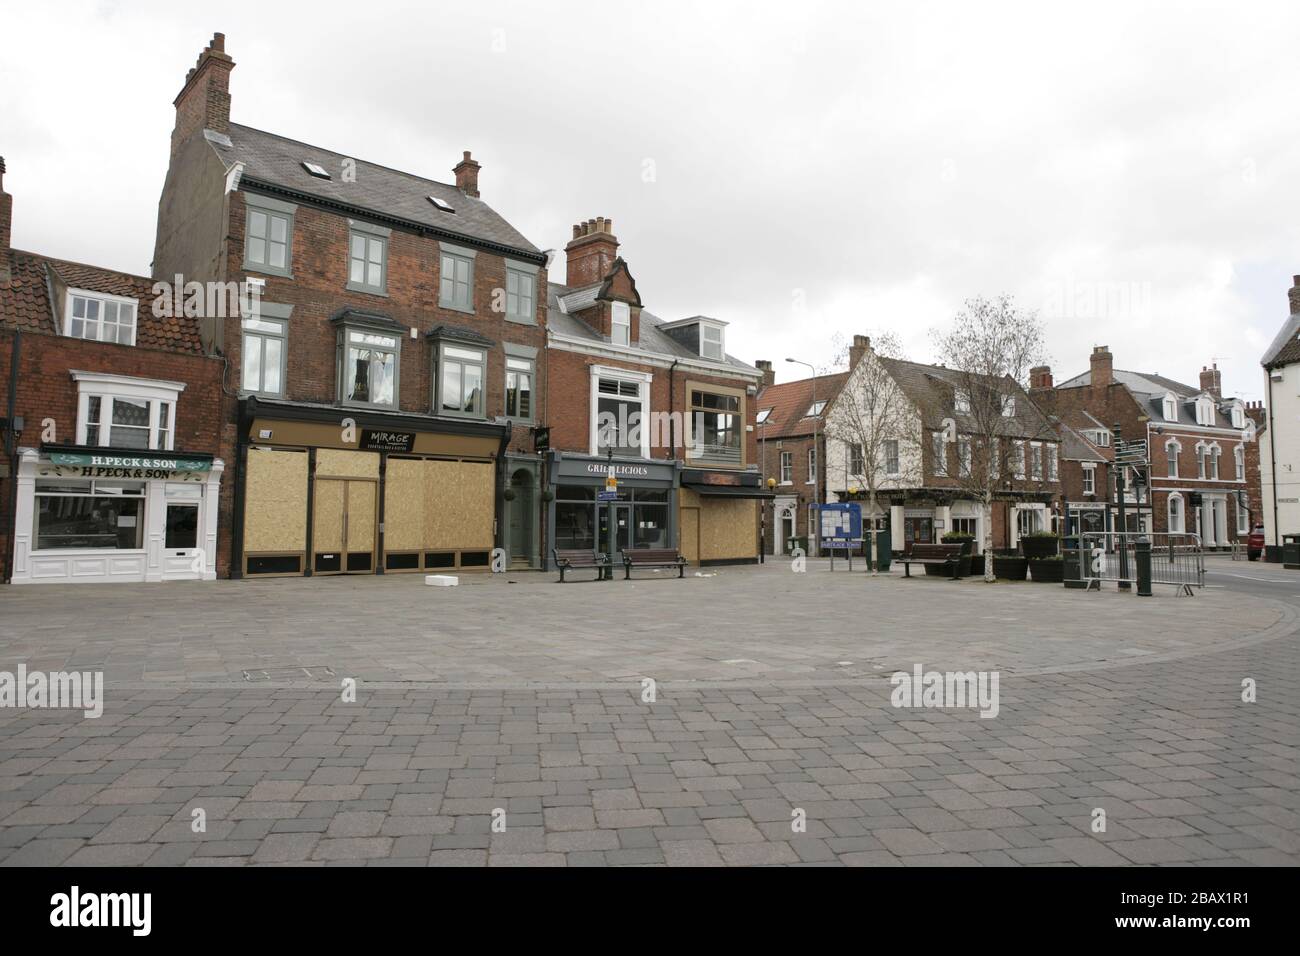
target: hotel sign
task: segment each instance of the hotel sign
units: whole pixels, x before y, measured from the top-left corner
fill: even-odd
[[[80,467],[85,477],[138,478],[152,478],[163,477],[175,472],[210,472],[212,461],[150,454],[113,455],[94,453],[52,451],[48,454],[53,465]]]

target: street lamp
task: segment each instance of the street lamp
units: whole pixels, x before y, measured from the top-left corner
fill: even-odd
[[[813,513],[816,514],[820,505],[820,476],[823,471],[821,459],[821,450],[818,444],[818,422],[819,414],[813,414],[813,443],[814,459],[817,471],[814,482],[814,490]],[[784,360],[788,363],[803,365],[810,370],[811,385],[812,411],[817,412],[816,383],[816,371],[812,364],[788,357]],[[810,549],[817,536],[813,533],[810,537]]]

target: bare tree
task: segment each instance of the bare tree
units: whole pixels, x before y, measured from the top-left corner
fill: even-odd
[[[828,438],[840,443],[843,455],[846,480],[860,479],[867,493],[869,522],[876,513],[878,493],[885,488],[905,487],[919,476],[921,421],[917,409],[899,387],[882,359],[901,358],[901,342],[891,333],[885,333],[871,344],[851,372],[832,409],[826,425]],[[872,574],[877,573],[877,562],[871,562]]]
[[[992,504],[1000,487],[1029,488],[1033,478],[1026,478],[1023,454],[1025,439],[1038,431],[1039,415],[1029,404],[1023,389],[1030,368],[1042,361],[1044,334],[1036,313],[1018,310],[1010,296],[1002,295],[991,300],[980,297],[969,299],[948,330],[934,333],[938,360],[951,371],[945,377],[954,384],[953,415],[945,424],[943,441],[957,443],[957,466],[951,475],[964,492],[980,502],[985,554],[992,556]],[[994,581],[993,561],[985,557],[985,581]]]

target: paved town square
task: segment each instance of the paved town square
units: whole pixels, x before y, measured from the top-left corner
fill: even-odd
[[[557,585],[552,574],[462,575],[460,588],[425,588],[419,575],[353,579],[25,588],[6,592],[0,623],[0,671],[103,671],[103,716],[57,709],[0,709],[0,863],[7,865],[803,865],[1293,865],[1300,861],[1300,775],[1297,763],[1300,583],[1278,567],[1210,559],[1209,586],[1192,599],[1158,587],[1154,598],[1037,586],[831,572],[818,560],[796,575],[787,561],[662,577]],[[986,718],[974,707],[893,707],[890,675],[926,670],[998,672],[998,709]],[[1255,701],[1242,701],[1245,680],[1256,682]]]

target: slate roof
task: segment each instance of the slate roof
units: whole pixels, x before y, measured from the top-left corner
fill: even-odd
[[[1196,417],[1194,399],[1202,394],[1204,390],[1155,374],[1114,369],[1113,376],[1117,383],[1125,386],[1147,415],[1157,424],[1166,422],[1163,404],[1167,391],[1177,396],[1177,425],[1199,427]],[[1224,409],[1233,403],[1229,400],[1220,399],[1215,402],[1215,428],[1233,428],[1230,416],[1224,413]],[[1083,387],[1091,384],[1091,371],[1076,376],[1057,386],[1061,388]]]
[[[954,369],[877,356],[906,395],[922,412],[923,419],[928,427],[938,427],[942,418],[952,416],[961,431],[965,422],[969,428],[969,417],[956,413],[954,406],[954,391],[965,387],[968,380],[964,372]],[[976,379],[1001,393],[1015,390],[1015,416],[1010,416],[1001,433],[1007,437],[1055,439],[1057,430],[1021,386],[1008,380]]]
[[[554,282],[548,284],[548,309],[547,326],[551,331],[571,337],[589,340],[593,343],[609,344],[607,339],[599,334],[583,321],[566,311],[574,302],[590,305],[595,301],[594,291],[599,289],[601,284],[570,288]],[[639,339],[630,349],[661,357],[690,359],[709,362],[659,329],[665,321],[644,308],[640,311],[640,330]],[[738,371],[758,375],[757,369],[727,353],[722,363]],[[594,293],[588,299],[585,294],[590,291]]]
[[[542,252],[481,199],[466,196],[455,185],[434,181],[271,133],[232,123],[228,137],[208,133],[208,142],[228,170],[236,163],[244,163],[241,184],[252,186],[261,182],[310,196],[433,228],[452,236],[526,253],[539,260]],[[312,175],[303,166],[303,162],[316,163],[331,173],[329,181]],[[343,182],[342,171],[345,159],[355,163],[355,181]],[[438,209],[427,197],[437,196],[454,208],[454,214]]]
[[[818,402],[826,402],[827,406],[816,420],[817,429],[824,432],[826,419],[831,405],[846,383],[850,374],[846,371],[767,386],[758,394],[755,404],[756,410],[772,409],[765,423],[755,426],[763,440],[799,437],[813,434],[814,418],[807,413],[812,406],[814,392]]]
[[[9,251],[11,278],[7,288],[0,288],[0,326],[45,334],[62,334],[63,297],[59,288],[72,288],[137,299],[136,347],[153,348],[195,354],[204,354],[196,320],[182,317],[160,317],[153,314],[153,279],[16,250]],[[51,304],[51,295],[55,295],[57,306]]]

